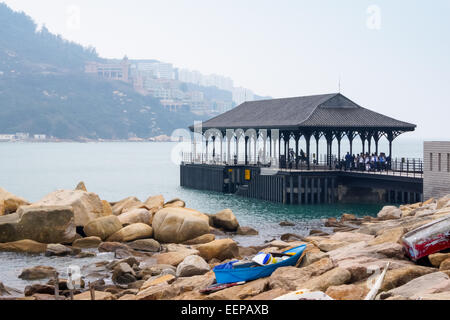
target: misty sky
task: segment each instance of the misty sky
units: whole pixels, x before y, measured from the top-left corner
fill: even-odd
[[[44,23],[50,31],[82,44],[95,46],[102,57],[121,58],[126,54],[130,59],[145,58],[171,62],[177,67],[193,69],[206,74],[215,73],[231,77],[236,85],[249,88],[259,95],[269,95],[276,98],[324,93],[337,92],[340,76],[342,93],[361,105],[401,120],[418,124],[417,132],[408,136],[429,139],[450,139],[450,133],[447,127],[450,116],[450,1],[358,0],[319,0],[311,1],[289,0],[279,1],[257,0],[183,0],[56,0],[5,0],[15,10],[24,11],[40,24]]]

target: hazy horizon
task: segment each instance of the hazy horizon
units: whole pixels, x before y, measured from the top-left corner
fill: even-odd
[[[436,1],[429,3],[414,1],[341,1],[337,3],[331,0],[313,1],[285,1],[281,2],[248,0],[244,3],[233,0],[220,3],[203,0],[192,2],[178,0],[145,2],[133,0],[123,1],[49,0],[4,0],[12,9],[25,12],[41,25],[45,24],[50,31],[83,45],[95,47],[100,56],[107,58],[153,59],[173,63],[175,67],[192,69],[207,74],[215,73],[233,78],[235,85],[249,88],[257,94],[277,98],[326,93],[339,92],[339,78],[342,93],[360,105],[400,120],[418,124],[416,132],[404,135],[429,140],[450,139],[450,133],[444,132],[450,113],[450,43],[446,39],[450,30],[447,14],[450,10],[450,1]]]

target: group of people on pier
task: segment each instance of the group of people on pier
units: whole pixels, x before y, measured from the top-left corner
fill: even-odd
[[[391,158],[384,153],[361,153],[356,155],[349,152],[348,151],[344,158],[340,162],[337,158],[332,161],[336,170],[357,171],[386,171],[391,169]],[[307,157],[303,150],[300,150],[299,154],[297,157],[293,149],[289,149],[286,161],[286,168],[292,169],[304,164],[307,160]],[[318,159],[313,158],[312,165],[319,165]],[[284,167],[282,160],[282,166]]]
[[[343,161],[339,164],[337,164],[337,168],[347,170],[370,171],[384,171],[389,170],[391,164],[391,158],[384,153],[376,154],[378,153],[363,153],[356,155],[355,154],[351,155],[348,151]]]

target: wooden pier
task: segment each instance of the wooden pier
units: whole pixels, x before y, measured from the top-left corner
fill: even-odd
[[[401,175],[395,172],[383,174],[339,170],[323,171],[278,170],[248,166],[239,166],[196,164],[183,163],[180,167],[180,186],[200,190],[228,193],[244,197],[257,199],[280,203],[297,205],[345,203],[389,203],[402,204],[419,202],[423,200],[423,177],[416,175]]]
[[[367,203],[409,203],[421,201],[423,197],[423,165],[421,159],[409,159],[393,160],[393,142],[400,134],[416,130],[416,125],[394,119],[362,107],[339,93],[301,97],[247,102],[227,112],[202,123],[189,127],[193,132],[191,152],[183,157],[180,169],[180,184],[184,187],[235,194],[246,197],[288,204],[314,204],[344,202]],[[326,141],[326,152],[321,161],[319,147],[321,139]],[[388,150],[379,150],[379,142],[384,136],[389,144]],[[358,136],[361,140],[362,150],[354,152],[353,142]],[[347,137],[349,149],[342,152],[342,141]],[[311,150],[311,141],[315,139],[315,151]],[[337,143],[337,152],[333,153],[333,143]],[[306,146],[306,151],[300,148],[301,144]]]

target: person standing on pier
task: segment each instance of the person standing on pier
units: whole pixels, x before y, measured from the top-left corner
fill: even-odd
[[[348,151],[345,157],[345,170],[350,170],[351,166],[352,158],[349,152]]]

